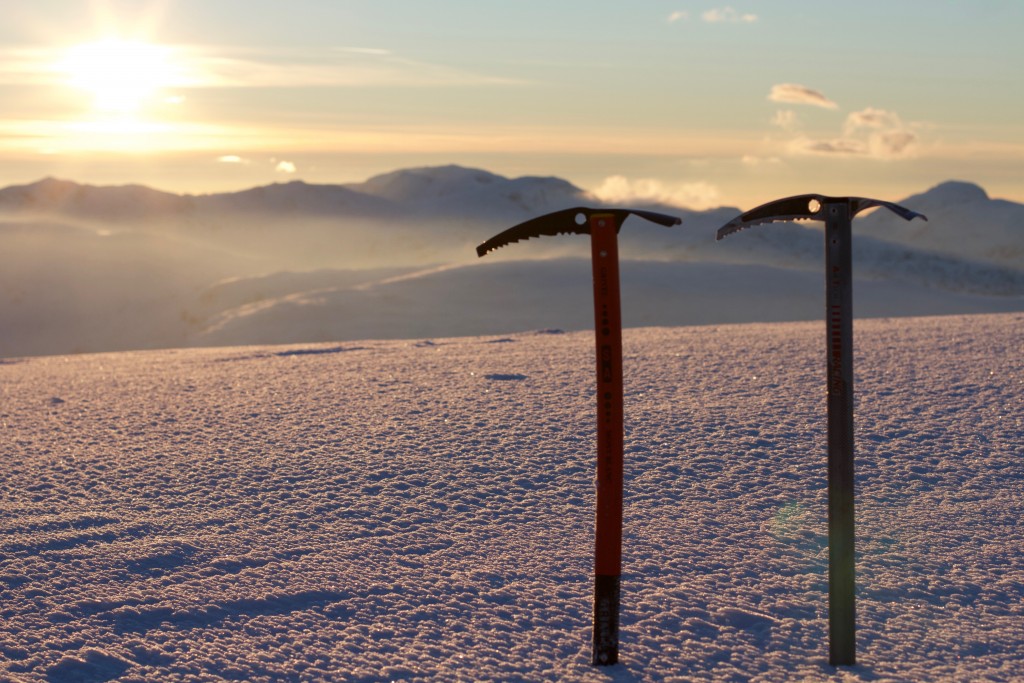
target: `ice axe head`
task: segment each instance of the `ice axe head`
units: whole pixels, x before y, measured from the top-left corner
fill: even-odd
[[[850,219],[862,210],[877,207],[884,207],[907,221],[919,217],[927,221],[927,216],[893,203],[875,199],[858,197],[831,197],[815,194],[805,194],[772,201],[745,212],[718,230],[717,235],[718,240],[732,233],[761,224],[776,222],[786,222],[804,220],[815,220],[826,221],[828,217],[828,206],[838,204],[848,204]]]
[[[491,251],[506,245],[522,240],[544,236],[552,236],[560,234],[591,234],[590,217],[598,215],[611,215],[615,220],[616,232],[620,229],[624,220],[632,214],[663,226],[670,227],[682,223],[680,218],[649,211],[611,208],[595,208],[577,207],[554,212],[531,219],[506,230],[482,243],[476,248],[478,256],[482,257]]]

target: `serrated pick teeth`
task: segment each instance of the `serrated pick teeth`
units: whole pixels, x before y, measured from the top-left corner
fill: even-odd
[[[508,245],[544,236],[549,236],[569,234],[577,234],[576,231],[567,230],[553,233],[542,233],[522,235],[507,238],[499,241],[500,234],[476,247],[477,255],[481,257]]]
[[[768,217],[748,220],[735,219],[718,230],[716,234],[716,240],[721,240],[727,235],[760,225],[765,224],[784,222],[809,222],[815,219],[813,217],[788,215],[790,216],[786,216]]]
[[[805,220],[825,220],[825,206],[845,203],[849,208],[849,215],[851,219],[862,210],[878,207],[886,208],[907,221],[917,218],[928,220],[924,215],[891,202],[863,197],[831,197],[813,194],[788,197],[767,203],[745,212],[725,225],[717,231],[716,239],[720,240],[727,235],[758,225],[779,222],[791,222]]]
[[[494,250],[518,241],[543,236],[552,236],[566,234],[590,234],[590,217],[607,214],[613,217],[616,229],[620,229],[624,221],[630,214],[667,227],[681,223],[678,217],[648,211],[624,209],[575,207],[547,214],[526,221],[504,231],[487,240],[476,247],[477,254],[481,257]]]

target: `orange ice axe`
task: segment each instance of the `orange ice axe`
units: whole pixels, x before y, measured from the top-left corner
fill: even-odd
[[[681,224],[681,218],[641,210],[573,208],[544,215],[517,225],[491,238],[476,248],[479,256],[511,243],[530,238],[570,233],[591,235],[595,324],[597,394],[597,457],[594,600],[592,664],[602,666],[618,663],[618,649],[623,497],[623,389],[620,294],[617,234],[625,220],[630,214],[667,227]]]

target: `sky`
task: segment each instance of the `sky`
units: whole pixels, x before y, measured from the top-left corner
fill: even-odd
[[[0,186],[28,183],[50,175],[91,184],[139,183],[182,194],[228,191],[277,182],[348,183],[400,168],[455,163],[508,175],[560,176],[611,201],[655,199],[689,207],[750,206],[782,196],[814,192],[898,199],[953,178],[979,183],[993,196],[1024,202],[1024,43],[1024,4],[1018,0],[867,0],[854,4],[803,0],[651,0],[640,3],[582,0],[88,0],[16,0],[6,3],[0,38]]]

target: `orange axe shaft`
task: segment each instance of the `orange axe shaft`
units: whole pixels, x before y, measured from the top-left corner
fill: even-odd
[[[618,662],[618,648],[623,515],[623,386],[620,291],[617,235],[624,219],[633,214],[667,227],[681,223],[679,218],[644,211],[576,208],[545,215],[510,228],[477,247],[479,257],[504,245],[533,237],[566,233],[591,234],[595,323],[597,402],[597,453],[593,638],[592,664],[611,665]]]

